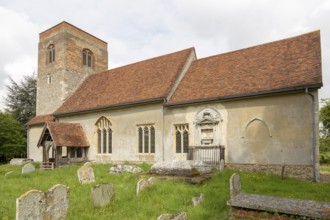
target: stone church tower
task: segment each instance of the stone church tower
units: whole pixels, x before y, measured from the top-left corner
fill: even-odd
[[[107,43],[76,27],[66,22],[63,22],[41,33],[39,37],[38,62],[37,95],[37,115],[43,115],[52,114],[65,100],[83,81],[88,75],[108,70],[108,60]]]

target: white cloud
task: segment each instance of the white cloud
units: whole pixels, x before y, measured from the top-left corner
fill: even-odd
[[[213,55],[285,38],[290,37],[321,28],[322,42],[323,70],[324,87],[320,90],[321,98],[330,97],[330,31],[328,23],[330,19],[330,1],[326,0],[233,0],[229,1],[221,0],[170,0],[166,1],[158,0],[141,0],[137,2],[126,0],[117,1],[111,0],[100,0],[96,1],[84,0],[52,0],[48,1],[40,0],[3,0],[0,7],[0,29],[2,33],[6,30],[4,36],[0,36],[0,45],[2,49],[0,56],[0,96],[3,83],[3,79],[6,75],[17,76],[27,73],[37,67],[37,47],[38,33],[64,20],[108,42],[109,46],[109,64],[111,68],[194,46],[199,58]]]

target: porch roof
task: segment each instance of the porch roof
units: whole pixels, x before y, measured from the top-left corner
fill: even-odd
[[[41,146],[43,141],[47,139],[46,135],[50,135],[51,138],[55,145],[56,146],[77,147],[88,147],[90,146],[82,127],[79,123],[65,123],[49,122],[45,124],[45,126],[38,143],[38,146]],[[49,133],[45,131],[47,131],[48,129]]]

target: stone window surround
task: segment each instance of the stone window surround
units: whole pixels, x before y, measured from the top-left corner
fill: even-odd
[[[151,155],[155,154],[155,127],[154,123],[148,123],[146,124],[137,124],[137,142],[136,140],[137,146],[137,154],[142,155]],[[146,135],[146,131],[148,131],[148,140],[147,143],[145,139]],[[146,148],[146,143],[148,144],[148,148]],[[152,128],[153,130],[153,136],[152,133]],[[142,138],[142,139],[139,138],[143,137]],[[142,153],[141,151],[142,148]]]
[[[190,136],[189,129],[189,123],[182,123],[178,124],[174,124],[173,136],[174,150],[176,154],[184,154],[188,153],[189,149],[189,136]],[[177,152],[177,135],[179,131],[180,133],[180,139],[181,147],[180,145],[181,151],[179,152]],[[184,139],[185,134],[187,134],[188,136],[188,145],[186,146]],[[186,153],[185,151],[186,148]]]
[[[99,155],[111,155],[113,152],[113,148],[112,133],[113,135],[112,125],[109,119],[104,116],[101,116],[97,121],[95,124],[96,142],[96,154]],[[107,142],[105,143],[104,144],[104,139]],[[106,150],[106,152],[103,151]],[[103,135],[105,134],[106,136]]]

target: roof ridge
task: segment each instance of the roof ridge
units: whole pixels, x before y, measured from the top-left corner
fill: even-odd
[[[244,48],[239,49],[226,52],[209,56],[198,59],[193,62],[195,62],[203,60],[211,59],[219,56],[231,54],[235,53],[239,53],[243,51],[248,50],[259,47],[261,47],[269,45],[291,40],[302,37],[303,36],[314,34],[316,34],[320,35],[320,30],[317,30],[313,31],[306,33],[290,37],[281,39],[279,40],[268,42],[251,46],[248,46]]]

